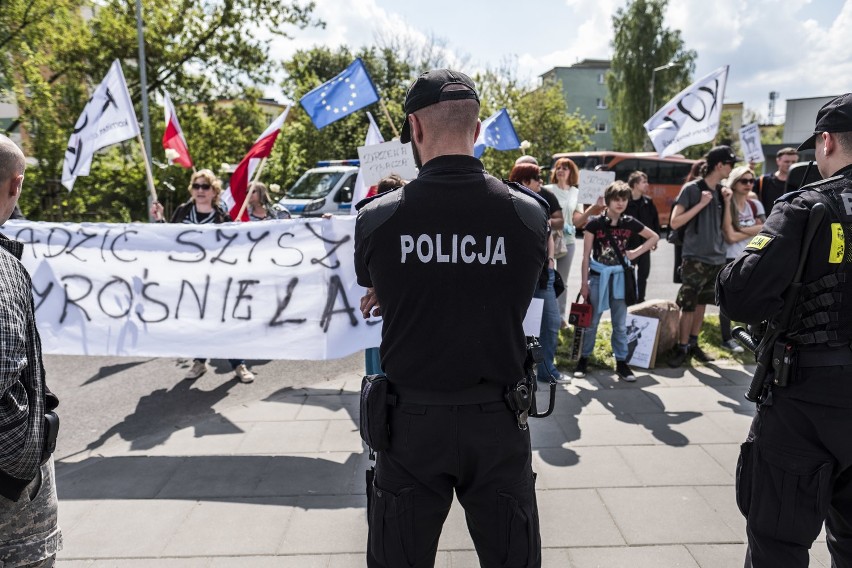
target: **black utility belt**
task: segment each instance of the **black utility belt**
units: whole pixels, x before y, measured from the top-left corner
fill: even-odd
[[[832,349],[819,349],[815,350],[809,349],[799,349],[796,354],[796,362],[798,367],[823,367],[852,365],[852,346],[834,348]]]

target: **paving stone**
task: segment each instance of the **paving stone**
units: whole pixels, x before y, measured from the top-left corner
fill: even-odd
[[[140,456],[133,456],[117,457],[89,458],[83,468],[75,467],[71,473],[65,474],[61,463],[57,465],[57,491],[62,501],[76,499],[136,499],[153,498],[159,493],[181,464],[183,458],[175,458]]]
[[[361,553],[366,549],[367,535],[366,508],[366,496],[302,496],[297,499],[297,508],[291,518],[279,547],[279,552],[289,554]]]
[[[359,432],[359,426],[347,420],[329,420],[328,427],[320,443],[319,450],[323,452],[335,452],[346,451],[356,453],[366,451],[366,447],[361,438]]]
[[[295,420],[305,398],[306,397],[292,397],[278,401],[260,401],[229,408],[222,411],[219,414],[235,423],[268,421],[275,422]]]
[[[708,504],[720,517],[725,523],[738,537],[736,542],[744,542],[746,538],[746,522],[737,505],[734,485],[726,485],[724,486],[713,486],[695,487],[695,490],[705,499]]]
[[[704,545],[692,544],[686,546],[701,568],[728,568],[742,566],[744,561],[747,546],[744,542],[740,544],[708,544]]]
[[[726,471],[708,454],[699,446],[674,447],[654,445],[652,446],[618,446],[618,450],[643,484],[650,486],[683,485],[721,485],[733,483],[733,472]]]
[[[623,567],[638,568],[699,568],[700,566],[684,546],[632,546],[630,547],[578,548],[569,550],[569,557],[574,568]]]
[[[267,422],[257,422],[252,424],[249,430],[234,453],[247,454],[260,454],[264,453],[283,454],[319,451],[321,444],[329,425],[329,421],[324,420],[316,421],[295,421],[284,424]]]
[[[533,457],[533,468],[538,474],[537,489],[585,488],[606,487],[641,486],[642,483],[619,452],[613,447],[599,446],[578,448],[548,448],[535,451]]]
[[[161,499],[192,499],[230,497],[252,497],[255,493],[255,489],[260,482],[271,456],[217,456],[193,456],[172,459],[180,461],[179,467],[156,496]]]
[[[260,476],[260,480],[253,492],[253,496],[341,495],[364,495],[366,491],[365,486],[365,472],[368,467],[366,455],[347,452],[325,452],[283,456],[270,456]]]
[[[704,386],[694,386],[690,387],[675,388],[657,387],[648,389],[649,393],[654,395],[662,403],[664,411],[673,412],[713,412],[725,409],[723,402],[730,404],[736,402],[733,398],[726,396],[715,389]],[[727,386],[723,388],[729,389],[733,387]]]
[[[159,557],[168,543],[195,505],[194,501],[144,500],[102,500],[75,524],[62,526],[64,546],[61,556],[67,559],[99,559]]]
[[[692,444],[722,443],[736,441],[713,422],[702,418],[710,412],[690,412],[671,412],[652,414],[638,414],[634,415],[637,421],[649,430],[659,443],[674,446],[684,446]]]
[[[550,548],[582,546],[599,546],[624,545],[625,541],[596,490],[587,489],[573,490],[537,490],[537,500],[539,509],[542,543],[543,547]]]
[[[342,420],[357,421],[359,414],[359,394],[338,394],[314,395],[308,396],[305,402],[301,407],[297,415],[297,420]]]
[[[730,472],[732,476],[735,476],[737,462],[739,457],[741,442],[726,444],[703,444],[702,447],[724,470]]]
[[[641,412],[646,413],[663,411],[655,401],[648,397],[643,390],[634,388],[624,389],[606,389],[580,390],[577,396],[585,403],[583,414],[611,414],[615,415]]]
[[[245,556],[275,554],[294,513],[296,499],[269,498],[265,499],[246,499],[239,502],[213,501],[197,502],[177,529],[164,550],[164,555],[185,557],[226,555]]]
[[[596,446],[619,445],[649,445],[654,444],[655,439],[649,431],[641,425],[636,423],[630,415],[623,415],[619,417],[611,415],[590,415],[582,414],[577,421],[577,427],[580,433],[568,446]],[[566,424],[562,423],[563,428],[567,429]]]
[[[688,543],[736,542],[739,537],[693,487],[655,487],[651,488],[610,488],[598,490],[608,510],[627,542],[632,545],[658,545]]]

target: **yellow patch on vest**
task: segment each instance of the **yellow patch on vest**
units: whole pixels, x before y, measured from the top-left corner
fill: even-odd
[[[840,223],[831,223],[831,241],[828,262],[832,264],[838,264],[843,261],[845,254],[845,237],[843,228]]]
[[[755,235],[747,245],[746,249],[757,250],[761,250],[767,246],[775,237],[771,236],[763,235]]]

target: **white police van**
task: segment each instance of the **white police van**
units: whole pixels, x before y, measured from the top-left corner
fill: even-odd
[[[277,204],[284,207],[294,216],[320,216],[325,213],[340,214],[349,214],[352,206],[352,199],[359,167],[359,160],[331,160],[318,162],[314,168],[308,170],[299,178]]]

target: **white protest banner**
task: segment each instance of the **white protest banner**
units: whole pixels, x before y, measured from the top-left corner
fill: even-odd
[[[358,147],[358,153],[360,161],[360,174],[364,179],[364,185],[369,186],[376,185],[382,178],[392,173],[396,173],[407,181],[417,177],[417,172],[410,143],[403,144],[398,139],[375,145]]]
[[[45,353],[60,354],[281,359],[332,359],[380,344],[381,319],[365,321],[359,312],[359,301],[365,290],[356,284],[353,261],[355,217],[337,217],[329,220],[301,219],[213,225],[151,224],[70,224],[11,221],[4,226],[4,234],[26,244],[22,260],[32,276],[37,319]]]
[[[765,157],[761,142],[759,128],[757,123],[753,123],[748,125],[743,126],[739,131],[741,146],[745,155],[745,161],[749,163],[761,163],[765,162]]]
[[[684,148],[713,140],[718,130],[722,108],[728,70],[728,66],[723,66],[700,79],[682,91],[667,103],[646,122],[644,126],[656,150],[661,157],[672,155]]]
[[[579,190],[578,197],[578,203],[585,204],[594,204],[598,197],[602,197],[606,188],[615,180],[615,172],[611,171],[596,171],[582,169],[579,173],[579,181],[578,186]]]
[[[72,190],[76,177],[89,175],[93,154],[100,149],[137,136],[140,132],[134,109],[119,61],[115,60],[106,76],[90,98],[76,124],[67,146],[61,181],[68,190]]]
[[[351,202],[353,206],[350,209],[350,214],[357,215],[357,209],[355,206],[367,196],[372,186],[365,184],[362,171],[360,167],[356,179]],[[364,146],[370,146],[382,143],[384,139],[371,113],[366,111],[369,123],[368,129],[365,138]]]

